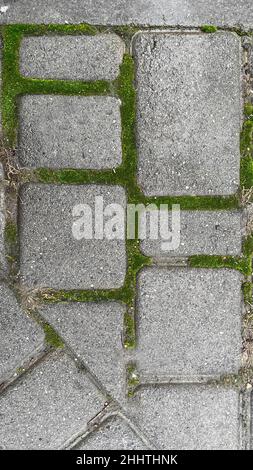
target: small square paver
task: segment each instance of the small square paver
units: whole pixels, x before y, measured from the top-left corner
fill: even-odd
[[[70,358],[62,352],[55,352],[29,373],[20,378],[13,387],[9,388],[0,398],[1,416],[2,425],[0,429],[0,437],[1,445],[6,449],[28,450],[37,449],[61,449],[68,440],[81,431],[85,432],[88,421],[103,409],[105,399],[84,372],[80,372]]]
[[[241,103],[241,74],[240,39],[236,34],[228,32],[219,32],[214,34],[177,32],[169,33],[150,32],[138,34],[135,38],[133,47],[136,61],[137,107],[138,181],[146,195],[227,195],[235,193],[239,186]]]
[[[94,36],[84,35],[67,35],[26,37],[22,40],[20,54],[20,70],[22,75],[29,77],[48,79],[83,80],[84,81],[107,80],[113,80],[117,78],[125,49],[124,43],[118,35],[107,33],[109,34],[99,34]]]
[[[125,380],[125,369],[124,365],[122,340],[124,316],[125,308],[121,304],[110,302],[92,303],[83,303],[73,302],[71,303],[57,304],[44,307],[41,311],[41,315],[49,322],[94,375],[108,392],[112,396],[118,399],[123,399],[126,393]]]
[[[95,239],[94,226],[95,206],[98,214],[100,209],[106,209],[108,205],[117,203],[122,210],[123,216],[126,203],[124,189],[117,186],[77,185],[63,185],[29,184],[22,187],[20,198],[20,266],[21,278],[24,283],[32,287],[49,287],[57,289],[113,289],[123,286],[126,269],[126,255],[124,235],[124,225],[119,223],[113,224],[111,233],[116,229],[115,235],[120,238],[110,239],[104,237],[103,227],[100,222],[104,220],[104,230],[107,221],[111,221],[113,217],[97,217],[100,221],[96,236],[102,239]],[[82,229],[88,226],[88,218],[82,211],[83,204],[88,208],[91,224],[91,239],[82,238]],[[73,225],[80,223],[80,239],[73,235]]]
[[[157,449],[200,450],[234,450],[240,448],[240,410],[239,406],[240,400],[238,390],[215,386],[193,385],[172,385],[168,387],[144,387],[139,390],[129,404],[129,414],[140,430],[155,444]]]
[[[44,348],[44,334],[42,329],[36,322],[29,318],[26,312],[22,311],[13,292],[9,288],[6,284],[2,283],[0,285],[0,382],[2,382],[10,377],[15,372],[17,368],[21,367],[25,362],[30,360],[36,353]]]
[[[21,97],[19,128],[19,141],[18,154],[21,167],[79,168],[98,169],[112,168],[119,165],[122,159],[121,142],[120,100],[107,96],[86,97],[80,96],[34,95]]]
[[[99,429],[87,436],[87,438],[76,447],[75,450],[136,450],[147,449],[146,447],[140,439],[131,428],[123,419],[118,416],[113,416],[108,419],[104,421]]]
[[[241,327],[242,299],[241,286],[242,276],[238,271],[225,269],[219,270],[212,269],[158,268],[149,268],[141,272],[138,279],[137,319],[138,356],[138,367],[143,375],[161,380],[171,377],[185,377],[190,378],[206,376],[216,376],[237,372],[241,364]]]
[[[161,225],[159,219],[159,234],[158,239],[154,240],[150,239],[150,229],[152,220],[147,212],[146,221],[143,220],[142,224],[146,223],[146,232],[148,236],[141,244],[141,248],[144,254],[150,256],[165,257],[188,256],[200,254],[215,255],[227,255],[240,256],[242,253],[242,241],[243,231],[242,216],[241,211],[180,211],[180,225],[177,231],[175,223],[173,229],[172,220],[172,211],[168,211],[168,224],[166,223],[169,233],[174,229],[173,235],[169,243],[166,240],[167,232],[161,238]],[[177,236],[179,245],[175,245],[175,240]],[[160,211],[160,218],[162,213]]]

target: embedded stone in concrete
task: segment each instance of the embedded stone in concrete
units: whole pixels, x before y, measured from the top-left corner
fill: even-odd
[[[235,33],[223,32],[213,34],[195,33],[156,33],[140,33],[134,40],[134,51],[137,67],[137,86],[138,94],[137,117],[137,130],[139,162],[138,169],[138,180],[146,195],[228,195],[236,192],[239,184],[241,97],[240,73],[241,65],[239,37]]]
[[[15,372],[15,370],[27,361],[31,360],[35,353],[43,348],[44,340],[44,334],[42,329],[30,318],[27,315],[18,304],[16,298],[11,290],[4,284],[0,284],[0,370],[0,381],[4,381]]]
[[[28,374],[24,376],[0,398],[2,425],[0,431],[0,442],[7,449],[60,449],[66,441],[81,431],[85,432],[86,424],[104,407],[104,398],[83,372],[78,371],[75,365],[70,358],[61,352],[50,356]]]
[[[138,426],[159,449],[200,450],[232,450],[240,448],[239,435],[239,391],[232,389],[198,385],[172,385],[168,387],[153,387],[140,389],[129,405],[129,412],[133,420]]]
[[[148,449],[145,445],[125,421],[121,418],[117,416],[113,416],[108,419],[102,423],[101,427],[96,431],[91,434],[82,442],[74,450],[135,450]]]
[[[18,152],[20,164],[29,168],[39,167],[62,168],[62,167],[99,169],[117,167],[122,161],[121,139],[120,100],[107,96],[103,97],[99,96],[94,97],[49,95],[27,95],[21,98],[19,129],[19,145]]]
[[[52,305],[43,308],[41,311],[42,316],[52,325],[71,348],[111,395],[118,399],[123,399],[126,393],[125,388],[125,378],[122,341],[124,315],[125,309],[121,304],[111,302],[91,303],[73,303],[68,303]]]
[[[166,233],[161,239],[160,231],[158,240],[152,240],[148,238],[141,243],[141,248],[144,254],[152,256],[164,257],[187,256],[198,254],[221,255],[227,255],[240,256],[242,251],[242,228],[241,213],[238,211],[180,211],[180,229],[179,246],[174,244],[175,238],[179,235],[174,225],[173,237],[170,244],[166,244]],[[147,234],[148,236],[152,220],[147,212],[146,223]],[[168,219],[169,223],[167,225],[172,232],[172,212],[169,210]],[[143,227],[145,222],[143,218]]]
[[[25,37],[21,43],[20,60],[20,66],[21,74],[27,77],[34,77],[46,79],[54,79],[77,80],[89,81],[100,80],[115,80],[119,74],[119,69],[124,53],[124,44],[120,37],[114,34],[107,33],[94,36],[84,35],[68,35]]]
[[[140,0],[132,2],[128,0],[87,0],[75,0],[74,4],[66,0],[36,0],[36,7],[33,0],[20,0],[16,2],[7,2],[8,8],[5,13],[0,14],[0,23],[50,23],[87,23],[109,25],[119,25],[132,24],[160,26],[197,26],[208,23],[220,26],[233,27],[241,26],[243,30],[252,29],[253,19],[253,6],[251,0],[209,0],[176,0]]]
[[[242,302],[241,287],[242,275],[235,270],[195,269],[175,268],[170,269],[160,268],[150,268],[142,271],[138,279],[137,325],[138,331],[138,367],[142,374],[162,380],[167,377],[177,376],[193,378],[197,376],[218,376],[222,374],[236,373],[240,367],[241,341],[241,322]]]
[[[68,185],[28,184],[23,187],[20,196],[20,265],[21,277],[24,283],[33,287],[49,287],[57,289],[104,289],[117,288],[123,286],[126,269],[125,241],[121,239],[105,239],[103,232],[96,231],[96,235],[104,239],[94,239],[94,220],[95,204],[98,215],[99,209],[115,202],[121,206],[123,215],[126,202],[123,188],[116,186],[83,185],[85,186]],[[112,229],[109,234],[113,236],[114,228],[116,236],[124,238],[124,225],[114,221]],[[89,215],[92,215],[93,229],[89,235],[87,231]],[[111,216],[106,216],[104,222],[104,227],[106,230],[106,224],[111,222],[113,215],[113,210]],[[93,239],[76,238],[76,234],[81,237],[85,234],[86,229],[86,236],[91,235]],[[75,237],[72,232],[73,228],[73,222],[76,230]],[[87,204],[87,208],[79,206]]]

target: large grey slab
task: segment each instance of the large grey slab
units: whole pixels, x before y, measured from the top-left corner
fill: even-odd
[[[18,155],[21,166],[33,168],[40,167],[61,168],[65,167],[98,169],[111,168],[119,165],[122,159],[121,138],[120,100],[112,97],[93,97],[71,96],[40,95],[22,97],[20,109]]]
[[[129,405],[129,413],[134,421],[138,426],[159,449],[221,450],[240,449],[239,398],[238,390],[199,385],[172,385],[168,387],[153,387],[140,389]]]
[[[216,376],[228,373],[236,373],[240,367],[241,343],[241,325],[242,303],[241,284],[242,276],[238,271],[229,270],[171,268],[148,268],[141,272],[138,279],[137,317],[138,357],[138,369],[145,375],[154,377],[160,380],[172,376],[186,376],[192,378],[196,376]]]
[[[240,71],[241,67],[240,50],[240,39],[236,34],[222,32],[213,34],[195,33],[156,33],[137,34],[134,43],[134,50],[137,66],[137,86],[138,94],[137,117],[137,132],[139,163],[138,168],[138,180],[146,195],[228,195],[236,192],[239,185],[241,98]]]
[[[100,428],[91,434],[82,442],[74,449],[78,450],[136,450],[147,449],[141,440],[124,420],[118,416],[113,416],[103,422]]]
[[[20,69],[22,74],[27,77],[35,77],[51,79],[62,79],[91,81],[96,80],[111,80],[116,79],[119,74],[119,67],[122,61],[124,50],[124,44],[120,37],[114,34],[103,34],[94,36],[78,35],[25,37],[21,43],[20,58]]]
[[[164,250],[163,243],[167,241],[159,235],[158,240],[152,240],[148,238],[141,243],[141,250],[147,255],[162,257],[175,256],[188,256],[196,254],[223,255],[227,255],[240,256],[242,251],[242,237],[243,233],[241,215],[240,211],[180,211],[180,236],[178,248],[171,250]],[[169,212],[169,230],[172,230],[172,219],[171,212]],[[151,220],[147,214],[146,221],[146,228],[149,229]],[[173,243],[167,246],[173,247]],[[175,238],[176,231],[173,236]]]
[[[109,302],[103,303],[72,303],[51,305],[43,308],[41,311],[42,316],[56,329],[66,342],[97,378],[104,387],[111,395],[117,399],[123,399],[126,393],[125,386],[125,371],[123,357],[123,350],[122,341],[124,314],[125,310],[121,304]]]
[[[90,240],[74,238],[72,231],[74,222],[87,227],[88,217],[84,217],[81,209],[74,213],[79,217],[73,215],[73,210],[77,206],[86,204],[90,206],[94,224],[95,205],[99,206],[96,199],[103,197],[103,207],[116,202],[124,209],[126,202],[123,188],[115,186],[82,185],[84,186],[66,185],[28,184],[22,188],[20,198],[20,269],[22,281],[29,286],[38,287],[50,287],[58,289],[105,289],[121,287],[123,285],[126,269],[125,240],[117,239],[94,239],[94,230],[91,234],[93,238]],[[103,232],[100,237],[104,237]]]
[[[0,23],[7,23],[17,22],[24,23],[63,23],[67,21],[71,23],[78,23],[87,22],[106,25],[132,23],[154,25],[181,25],[186,26],[193,25],[195,26],[207,23],[229,26],[237,26],[241,25],[245,28],[250,28],[253,24],[253,6],[251,0],[215,0],[211,2],[208,0],[171,0],[138,0],[134,2],[129,2],[129,0],[73,0],[70,2],[66,0],[37,0],[36,6],[32,0],[19,0],[18,2],[10,1],[5,2],[9,7],[6,13],[0,15]]]
[[[42,349],[44,342],[44,334],[42,329],[32,320],[27,315],[18,304],[13,292],[4,284],[0,284],[0,381],[3,381],[13,374],[18,367],[22,366],[24,362],[29,361],[36,352]]]
[[[84,373],[80,373],[70,358],[61,352],[50,356],[28,374],[24,376],[11,388],[7,390],[0,400],[2,425],[0,431],[0,437],[1,445],[7,449],[60,449],[64,443],[81,431],[85,429],[88,422],[103,408],[104,398]]]

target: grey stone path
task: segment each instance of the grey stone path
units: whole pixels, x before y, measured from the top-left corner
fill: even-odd
[[[96,25],[123,25],[130,23],[146,26],[177,26],[176,30],[150,28],[121,34],[115,30],[101,30],[95,35],[36,32],[20,39],[18,84],[13,107],[16,113],[13,122],[8,99],[12,99],[13,88],[5,57],[0,183],[0,449],[251,449],[252,330],[251,291],[251,248],[247,249],[252,230],[252,187],[240,187],[240,158],[252,158],[252,143],[249,138],[240,156],[240,135],[244,119],[243,104],[253,102],[253,66],[250,62],[252,38],[226,29],[232,28],[253,29],[253,7],[250,1],[179,2],[165,1],[87,1],[55,2],[0,2],[0,23],[55,23],[62,24],[86,22]],[[133,194],[140,201],[182,202],[180,246],[173,251],[161,251],[161,240],[144,240],[137,247],[127,240],[124,226],[121,239],[76,240],[72,233],[75,204],[88,204],[94,209],[95,197],[104,197],[104,204],[121,204],[124,213]],[[129,144],[133,109],[127,109],[133,84],[122,93],[124,54],[135,63],[136,116],[135,137],[137,162],[133,175],[130,159],[134,157],[134,148]],[[207,34],[199,28],[205,23],[223,26],[223,30]],[[98,93],[84,92],[83,82],[101,87]],[[141,254],[151,258],[136,269]],[[10,127],[16,136],[10,141]]]

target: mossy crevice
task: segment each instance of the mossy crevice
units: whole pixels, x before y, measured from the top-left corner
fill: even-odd
[[[202,25],[200,28],[202,32],[209,33],[214,33],[218,31],[218,27],[214,25]]]
[[[133,397],[136,389],[140,384],[140,379],[136,364],[131,362],[127,364],[126,371],[127,394],[127,395],[129,398]]]
[[[251,259],[244,257],[223,256],[217,255],[194,255],[189,257],[188,262],[189,266],[195,268],[211,268],[216,269],[225,268],[234,269],[239,271],[243,274],[247,276],[251,275]]]
[[[47,345],[56,349],[58,348],[62,349],[64,347],[64,343],[60,337],[50,324],[46,323],[43,322],[41,325],[44,331],[45,335],[45,340]]]

